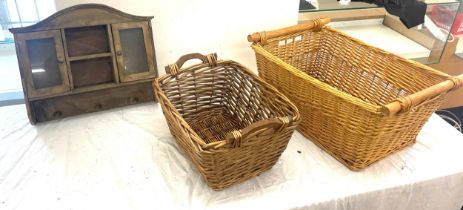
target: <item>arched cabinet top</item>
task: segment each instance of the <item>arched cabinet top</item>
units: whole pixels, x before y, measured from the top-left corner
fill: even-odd
[[[28,32],[48,30],[66,28],[70,28],[86,26],[111,24],[114,23],[119,23],[141,21],[150,21],[154,16],[137,16],[125,13],[121,11],[105,5],[99,4],[81,4],[79,5],[73,6],[59,11],[47,18],[33,25],[19,28],[12,28],[9,30],[13,33],[24,33]]]

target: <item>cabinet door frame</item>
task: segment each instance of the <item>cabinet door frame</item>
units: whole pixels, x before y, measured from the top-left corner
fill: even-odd
[[[26,82],[26,87],[22,86],[26,89],[27,96],[31,98],[46,96],[50,96],[70,91],[70,86],[69,82],[68,73],[61,34],[60,30],[51,30],[49,31],[40,31],[36,32],[20,33],[15,35],[15,42],[17,43],[19,51],[18,54],[19,64],[20,70],[25,78]],[[56,52],[57,60],[59,71],[61,78],[62,84],[56,86],[44,88],[35,88],[34,82],[32,78],[32,69],[30,63],[29,55],[26,41],[30,40],[45,39],[47,38],[53,38]]]
[[[156,66],[154,46],[149,22],[137,22],[119,23],[111,24],[112,31],[114,43],[114,49],[116,54],[116,58],[119,76],[121,82],[126,82],[145,79],[152,78],[156,76]],[[143,33],[145,48],[147,59],[148,68],[145,72],[130,74],[126,74],[124,70],[124,62],[122,45],[119,31],[126,29],[133,29],[136,28],[142,29]]]

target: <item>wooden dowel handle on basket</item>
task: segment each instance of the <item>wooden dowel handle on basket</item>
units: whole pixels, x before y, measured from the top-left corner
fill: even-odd
[[[216,53],[212,53],[207,55],[203,55],[199,53],[190,53],[192,54],[187,54],[182,56],[178,59],[176,63],[165,66],[166,73],[172,74],[176,74],[178,70],[180,70],[185,63],[190,60],[194,59],[198,59],[202,61],[202,63],[208,63],[214,66],[217,60],[217,55]]]
[[[306,30],[314,29],[315,30],[320,30],[324,25],[328,24],[331,20],[330,18],[322,18],[320,19],[312,20],[305,23],[292,26],[284,28],[271,31],[266,31],[265,33],[265,37],[263,37],[262,32],[257,32],[250,35],[249,34],[247,38],[249,42],[264,42],[268,39],[295,33]]]
[[[257,134],[255,133],[263,129],[270,128],[279,129],[281,130],[285,128],[289,125],[292,120],[288,117],[284,117],[282,118],[272,118],[258,121],[254,123],[253,123],[242,130],[240,131],[235,130],[227,134],[226,138],[225,138],[227,142],[230,142],[236,149],[236,147],[240,147],[243,142],[243,139],[245,139]]]
[[[427,88],[423,90],[410,95],[399,99],[386,105],[385,106],[383,111],[387,115],[391,116],[397,114],[401,112],[405,112],[416,106],[417,106],[426,101],[438,96],[439,95],[446,92],[455,90],[459,88],[463,85],[463,74],[453,77],[445,81]]]

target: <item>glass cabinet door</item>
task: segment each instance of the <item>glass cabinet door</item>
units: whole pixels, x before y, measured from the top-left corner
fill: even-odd
[[[120,80],[123,82],[131,81],[153,77],[155,76],[155,60],[154,49],[148,23],[149,22],[135,22],[129,23],[112,24],[112,29],[114,40],[114,45],[116,53]]]
[[[18,43],[19,49],[18,58],[22,60],[20,68],[25,79],[27,94],[31,97],[37,97],[61,93],[69,91],[69,83],[61,37],[59,30],[49,30],[51,31],[36,32],[17,34],[14,40]]]

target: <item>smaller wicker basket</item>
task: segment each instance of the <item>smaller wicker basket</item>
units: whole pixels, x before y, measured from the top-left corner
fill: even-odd
[[[166,67],[167,74],[156,79],[153,83],[154,92],[161,105],[171,133],[205,179],[208,185],[215,190],[220,190],[258,175],[272,167],[285,149],[292,134],[300,120],[297,108],[282,94],[238,63],[231,61],[218,61],[215,53],[206,56],[196,53],[183,56],[175,63]],[[190,59],[199,59],[203,63],[180,69],[182,65]]]

